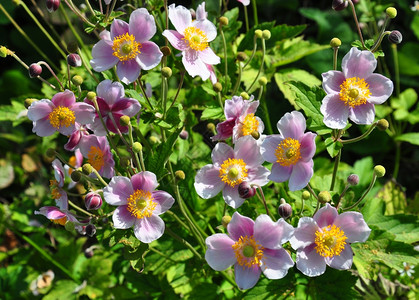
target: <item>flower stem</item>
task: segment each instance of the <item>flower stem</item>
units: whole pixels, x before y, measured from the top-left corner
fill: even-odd
[[[227,51],[227,47],[224,33],[222,29],[222,25],[220,24],[219,26],[220,34],[222,38],[223,45],[224,59],[224,84],[223,89],[227,89],[228,71],[228,66]]]
[[[185,73],[186,72],[182,71],[181,70],[180,77],[181,75],[180,80],[177,91],[174,98],[173,99],[173,100],[168,110],[173,106],[176,101],[176,100],[183,85],[184,77]]]
[[[254,56],[256,52],[257,48],[257,38],[258,37],[254,36],[254,47],[251,55],[248,61],[244,64],[243,69],[244,70],[249,63],[250,63]]]
[[[268,135],[273,134],[273,131],[270,118],[269,111],[266,100],[267,99],[263,100],[261,99],[262,93],[262,92],[264,88],[265,87],[261,86],[258,98],[262,106],[263,110],[264,117],[265,121],[266,129]]]
[[[343,144],[348,144],[352,143],[357,142],[365,138],[374,130],[378,123],[379,122],[376,122],[372,124],[367,131],[360,136],[352,139],[343,140],[339,139],[339,141]]]
[[[363,49],[366,49],[364,41],[361,30],[357,17],[355,7],[352,1],[350,0],[348,0],[348,1],[351,6],[353,14],[354,19],[357,29]]]
[[[218,92],[217,94],[217,98],[221,108],[224,109],[223,103],[221,95],[221,92]]]
[[[246,32],[250,31],[249,30],[249,22],[248,17],[247,6],[244,6],[244,12],[245,20]]]
[[[266,40],[262,39],[262,59],[260,67],[256,76],[254,80],[247,90],[248,94],[249,93],[251,89],[259,77],[259,76],[262,71],[264,67],[264,61],[266,50],[265,41]]]
[[[337,175],[337,173],[340,161],[342,149],[340,149],[335,159],[335,161],[333,171],[331,185],[330,190],[333,191]]]
[[[400,148],[401,144],[400,142],[396,142],[396,146],[395,161],[393,175],[392,177],[396,180],[398,175],[400,163],[401,147]]]
[[[252,0],[252,5],[253,11],[254,21],[255,25],[258,25],[258,21],[257,6],[256,0]]]
[[[198,253],[192,245],[184,239],[180,237],[176,234],[170,229],[167,227],[166,226],[165,230],[168,234],[180,242],[184,245],[200,260],[202,260],[202,256]]]
[[[68,202],[70,205],[71,206],[75,209],[91,217],[96,217],[96,215],[92,214],[81,208],[72,202],[73,201],[68,200]]]
[[[368,188],[367,189],[357,202],[351,206],[344,208],[343,207],[343,211],[346,211],[355,208],[366,196],[372,188],[374,185],[377,177],[376,176],[374,172],[372,180]]]
[[[337,70],[337,65],[338,51],[338,47],[334,47],[333,50],[334,51],[333,54],[333,69],[336,70]]]
[[[64,91],[64,87],[62,83],[56,75],[54,71],[53,72],[52,68],[48,65],[49,64],[43,61],[39,61],[37,64],[46,66],[47,68],[53,76],[56,79],[60,86],[62,90],[63,91]]]
[[[251,186],[256,186],[259,192],[260,193],[256,193],[259,199],[263,204],[265,208],[266,212],[271,218],[271,219],[275,221],[275,219],[273,215],[270,212],[267,206],[266,200],[262,189],[261,186],[254,184]]]
[[[348,189],[350,185],[351,184],[346,184],[345,188],[344,189],[340,195],[337,202],[335,207],[337,208],[335,209],[339,209],[340,204],[341,200],[345,194]]]
[[[92,168],[92,173],[94,173],[97,177],[100,182],[105,186],[109,185],[104,181],[102,177],[95,168]]]
[[[242,68],[241,63],[242,62],[238,61],[238,73],[235,85],[232,92],[232,95],[235,95],[240,85],[242,73]]]
[[[395,85],[396,97],[399,97],[400,93],[400,83],[399,66],[398,55],[397,46],[396,44],[392,44],[391,47],[393,55],[394,68],[395,72]]]

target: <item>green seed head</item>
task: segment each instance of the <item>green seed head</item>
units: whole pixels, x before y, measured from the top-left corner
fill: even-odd
[[[329,192],[327,191],[323,191],[319,193],[318,198],[321,203],[326,203],[331,201],[331,196]]]
[[[340,47],[341,45],[341,41],[340,39],[335,37],[336,38],[333,38],[330,42],[330,46],[334,48]]]
[[[386,14],[389,18],[393,19],[397,16],[397,12],[396,8],[392,7],[388,7],[386,10]]]
[[[376,165],[374,168],[374,174],[379,178],[384,176],[386,172],[385,168],[381,165]]]

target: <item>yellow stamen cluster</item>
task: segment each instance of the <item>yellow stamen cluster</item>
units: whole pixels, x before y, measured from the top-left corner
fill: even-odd
[[[51,219],[52,222],[56,224],[58,224],[64,226],[66,224],[67,218],[65,215],[64,217],[63,217],[59,219]]]
[[[48,119],[50,123],[54,128],[58,129],[62,127],[68,127],[75,124],[75,116],[74,112],[67,107],[62,106],[58,106],[53,109],[53,111],[49,114]]]
[[[348,78],[340,85],[340,89],[339,97],[340,95],[340,100],[344,102],[346,106],[350,106],[352,108],[362,105],[367,103],[367,99],[371,96],[371,92],[370,92],[368,83],[363,79],[356,77]]]
[[[242,159],[235,159],[228,158],[230,159],[225,160],[221,166],[221,168],[219,172],[219,177],[220,177],[222,181],[226,183],[232,187],[238,185],[246,179],[248,175],[247,172],[246,165]]]
[[[205,32],[198,28],[191,26],[185,29],[184,33],[184,37],[183,39],[188,42],[189,47],[197,51],[201,51],[205,50],[208,46],[208,39],[205,33]]]
[[[50,180],[50,185],[51,195],[53,199],[58,199],[63,195],[60,192],[59,187],[58,189],[58,184],[57,180]]]
[[[237,261],[240,266],[245,266],[249,268],[255,265],[260,266],[263,256],[263,252],[264,248],[251,236],[241,236],[236,243],[232,245],[233,250],[234,250]]]
[[[127,200],[127,208],[131,215],[136,217],[136,218],[140,219],[151,216],[157,204],[153,199],[151,192],[146,191],[142,190],[136,190]]]
[[[98,147],[94,146],[92,146],[91,145],[90,150],[87,155],[88,157],[88,162],[92,167],[98,171],[103,167],[105,163],[104,160],[104,154],[102,150]]]
[[[127,33],[123,34],[114,38],[112,47],[113,51],[113,55],[123,62],[135,59],[136,56],[142,52],[140,50],[142,46],[141,43],[136,42],[134,35]]]
[[[252,132],[258,131],[259,122],[256,118],[253,113],[251,114],[247,114],[242,123],[242,132],[244,136],[252,134]]]
[[[76,161],[76,155],[75,157],[74,155],[69,158],[69,163],[68,163],[70,167],[68,170],[69,175],[71,175],[74,170],[75,169],[71,168],[71,167],[75,167],[77,162]]]
[[[317,253],[324,257],[328,257],[339,256],[346,244],[346,240],[347,238],[342,230],[338,227],[334,225],[331,225],[319,230],[315,233],[316,237],[315,238],[315,244],[316,244],[315,248]]]
[[[300,143],[298,140],[291,138],[288,137],[279,143],[275,151],[275,155],[277,159],[277,162],[282,166],[287,166],[295,165],[301,158],[300,147]]]

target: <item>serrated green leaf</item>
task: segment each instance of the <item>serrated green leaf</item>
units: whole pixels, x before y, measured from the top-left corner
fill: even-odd
[[[343,145],[340,141],[336,141],[332,138],[330,137],[325,140],[325,143],[327,151],[332,158],[333,158],[338,155],[339,151],[342,149]]]
[[[12,105],[4,105],[0,106],[0,121],[15,121],[21,112],[26,110],[25,106],[23,104],[16,101],[11,101]]]
[[[11,184],[13,183],[15,175],[12,163],[11,161],[4,159],[0,159],[0,189],[6,188],[7,187]]]
[[[414,145],[419,145],[419,133],[415,133],[413,132],[411,133],[407,133],[400,135],[395,138],[396,141],[399,141],[408,142]]]
[[[78,285],[74,281],[66,280],[60,280],[56,282],[55,281],[52,290],[42,298],[45,300],[70,299],[69,300],[78,298],[77,297],[77,293],[76,295],[74,292]]]
[[[208,107],[203,110],[200,120],[219,120],[224,118],[224,111],[221,107],[217,106],[219,107]]]
[[[406,201],[406,197],[400,186],[395,181],[391,180],[384,185],[384,187],[377,193],[376,197],[377,197],[383,200],[386,206],[385,215],[392,215],[405,212],[407,205]]]
[[[407,89],[401,93],[400,93],[399,97],[395,97],[391,98],[391,107],[395,109],[404,108],[402,109],[408,110],[415,104],[418,98],[418,96],[415,90],[411,88],[410,88],[408,89]]]

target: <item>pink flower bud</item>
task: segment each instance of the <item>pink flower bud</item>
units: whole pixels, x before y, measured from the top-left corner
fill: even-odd
[[[180,138],[184,140],[187,140],[189,135],[189,134],[186,130],[182,130],[179,135]]]
[[[79,67],[83,64],[82,63],[81,59],[79,55],[74,53],[72,53],[67,56],[67,62],[70,66],[75,67]]]
[[[292,214],[292,208],[290,204],[286,203],[282,204],[278,207],[278,212],[280,216],[284,219],[285,219],[289,218]]]
[[[348,184],[353,185],[357,185],[359,182],[359,176],[355,174],[352,174],[348,176],[347,180]]]
[[[88,224],[85,229],[86,233],[89,237],[93,237],[96,233],[96,229],[95,225],[91,224]]]
[[[89,192],[85,197],[85,205],[88,211],[89,210],[95,210],[99,209],[102,205],[103,199],[102,201],[101,195],[95,192]]]
[[[345,9],[348,5],[348,1],[344,0],[333,0],[332,4],[332,8],[333,10],[338,11]]]
[[[60,4],[60,0],[46,0],[46,5],[47,9],[50,13],[54,12],[58,9]]]
[[[388,40],[392,43],[397,44],[401,43],[403,38],[401,33],[399,31],[395,30],[393,30],[388,37]]]
[[[249,183],[245,181],[241,183],[240,183],[238,187],[238,192],[240,197],[244,199],[246,199],[252,197],[256,194],[256,189],[249,184]]]
[[[42,68],[41,65],[34,63],[29,66],[29,76],[32,78],[39,76],[42,72]]]

